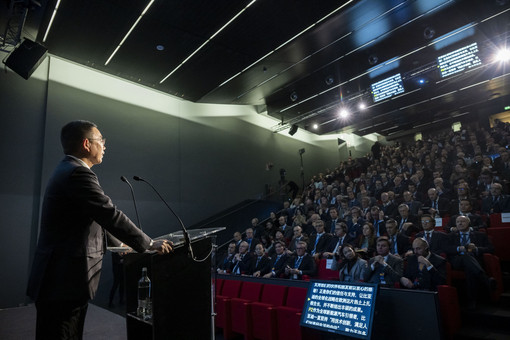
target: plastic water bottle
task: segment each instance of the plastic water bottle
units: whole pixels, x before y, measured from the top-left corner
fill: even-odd
[[[142,271],[142,276],[138,282],[138,302],[137,315],[142,318],[146,320],[152,318],[151,297],[151,282],[147,274],[147,268],[143,266]]]

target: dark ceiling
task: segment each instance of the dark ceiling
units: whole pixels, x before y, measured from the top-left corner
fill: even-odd
[[[180,0],[155,0],[109,63],[105,63],[150,1],[142,0],[62,0],[46,41],[42,41],[57,0],[47,0],[30,10],[25,29],[35,31],[37,41],[47,47],[50,53],[105,72],[194,102],[257,105],[259,110],[277,118],[273,131],[282,131],[294,124],[315,133],[348,132],[363,135],[374,132],[394,138],[443,124],[504,111],[504,107],[510,105],[509,68],[490,61],[497,47],[509,44],[510,30],[510,4],[508,0],[362,0],[358,1],[266,0]],[[481,66],[441,79],[437,57],[477,42]],[[403,94],[375,103],[371,95],[370,84],[396,74],[401,73],[404,90]],[[347,120],[339,118],[338,111],[346,107],[353,113]],[[460,28],[464,29],[439,43],[434,42]],[[362,100],[368,107],[360,111],[356,105]],[[182,63],[165,81],[160,81]],[[367,72],[376,67],[379,75]],[[426,79],[424,84],[417,84],[419,78]],[[394,58],[395,62],[385,66],[386,62]]]

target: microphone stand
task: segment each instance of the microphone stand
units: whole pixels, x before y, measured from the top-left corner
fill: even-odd
[[[189,237],[189,235],[184,225],[184,224],[180,218],[169,205],[166,201],[151,183],[138,176],[133,176],[133,180],[140,181],[144,182],[149,185],[158,196],[161,200],[172,213],[176,218],[179,222],[182,230],[185,242],[187,244],[188,250],[188,256],[192,256],[190,257],[194,260],[196,260],[193,251]]]
[[[133,201],[134,207],[138,225],[139,229],[143,231],[139,216],[137,208],[135,196],[133,188],[129,181],[128,181],[126,177],[122,176],[121,175],[120,179],[127,184],[130,188],[131,193]]]

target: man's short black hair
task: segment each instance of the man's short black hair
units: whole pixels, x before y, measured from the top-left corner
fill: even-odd
[[[74,154],[78,150],[81,143],[88,135],[92,128],[97,127],[94,123],[84,120],[76,120],[68,123],[62,128],[61,133],[61,143],[65,154]]]

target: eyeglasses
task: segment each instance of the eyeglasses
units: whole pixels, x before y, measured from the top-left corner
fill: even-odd
[[[429,220],[422,220],[421,223],[430,223],[433,221]]]
[[[301,247],[296,247],[296,250],[305,250],[305,248]]]
[[[104,137],[100,137],[102,138],[86,138],[90,141],[98,141],[102,144],[105,145],[106,141],[106,138]]]

